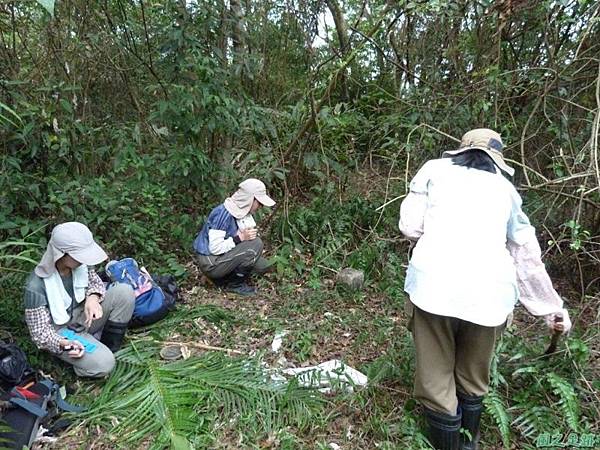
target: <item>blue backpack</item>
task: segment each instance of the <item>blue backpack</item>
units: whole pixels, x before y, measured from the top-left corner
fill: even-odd
[[[135,306],[132,318],[129,324],[130,327],[149,325],[158,321],[164,317],[173,306],[170,296],[168,300],[160,287],[154,283],[152,278],[144,268],[139,268],[137,261],[132,258],[125,258],[117,261],[110,261],[106,266],[106,272],[112,282],[129,284],[134,289],[135,299]]]

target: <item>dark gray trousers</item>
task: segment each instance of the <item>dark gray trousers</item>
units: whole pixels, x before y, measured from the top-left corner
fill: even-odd
[[[115,366],[115,359],[111,350],[98,340],[94,335],[102,330],[108,320],[119,323],[127,323],[131,319],[135,305],[135,297],[132,287],[124,283],[119,283],[111,286],[106,292],[104,299],[100,304],[103,311],[102,318],[94,320],[88,330],[78,333],[81,337],[97,346],[92,353],[86,353],[80,358],[71,358],[66,351],[56,355],[62,360],[72,365],[76,374],[82,377],[101,377],[109,374]],[[69,323],[85,324],[85,316],[83,302],[73,310],[73,316]],[[67,328],[66,326],[58,326],[57,332]]]
[[[259,237],[249,241],[244,241],[237,245],[227,253],[220,255],[197,255],[197,260],[200,270],[208,277],[212,279],[217,279],[225,277],[234,271],[248,273],[252,271],[261,274],[265,273],[269,268],[271,263],[261,256],[263,251],[263,242]]]

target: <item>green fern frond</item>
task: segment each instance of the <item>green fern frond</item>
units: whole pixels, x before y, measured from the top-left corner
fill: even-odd
[[[510,448],[510,426],[511,422],[509,414],[502,400],[496,391],[491,391],[484,399],[484,403],[487,413],[492,416],[501,433],[503,444],[505,448]]]
[[[567,381],[554,373],[550,373],[545,376],[554,393],[559,399],[558,404],[569,427],[575,432],[579,432],[580,427],[579,426],[579,400],[575,391],[571,384]]]
[[[555,415],[552,410],[552,409],[546,406],[533,406],[523,405],[523,413],[516,418],[512,423],[520,432],[523,436],[531,438],[547,431],[554,420]]]
[[[323,246],[318,249],[315,254],[315,259],[316,263],[326,262],[329,258],[333,256],[349,242],[349,238],[341,236],[340,238],[339,236],[326,241]]]

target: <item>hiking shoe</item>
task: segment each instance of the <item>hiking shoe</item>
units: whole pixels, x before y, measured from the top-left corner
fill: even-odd
[[[251,296],[256,295],[257,291],[255,287],[250,286],[244,282],[239,283],[230,284],[224,287],[225,292],[229,292],[244,296]]]

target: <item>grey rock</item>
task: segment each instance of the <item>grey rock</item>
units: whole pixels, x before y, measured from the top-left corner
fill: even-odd
[[[363,286],[364,282],[364,273],[363,271],[350,268],[344,268],[337,274],[336,279],[338,284],[342,284],[354,290],[359,290]]]

